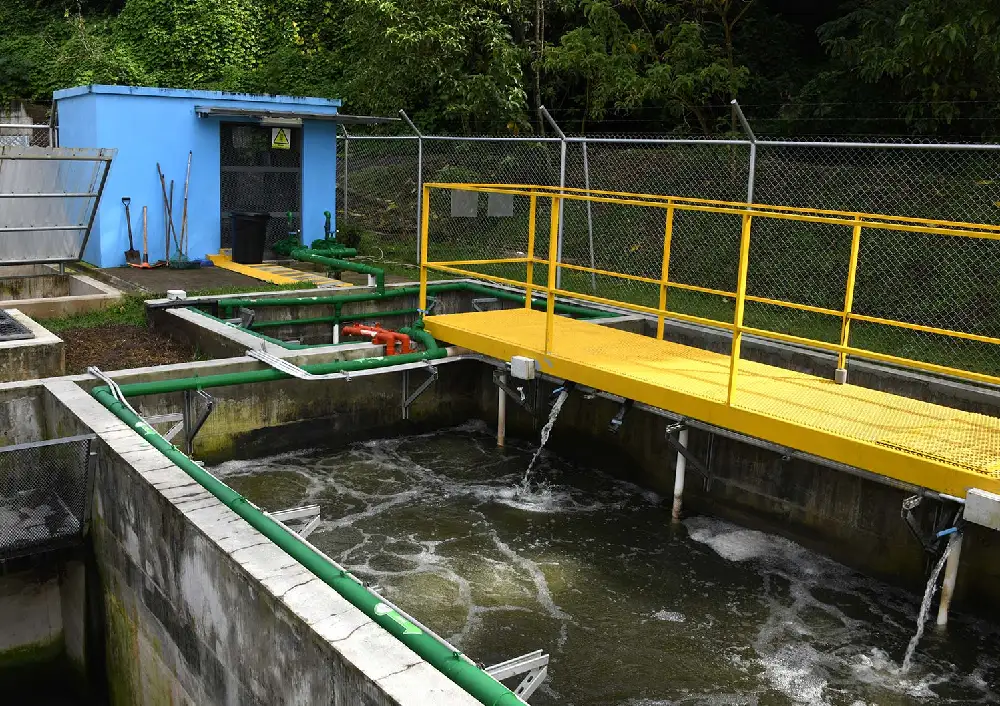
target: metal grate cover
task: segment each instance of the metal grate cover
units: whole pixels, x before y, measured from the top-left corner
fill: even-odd
[[[82,539],[87,522],[87,500],[89,493],[91,435],[44,442],[36,442],[0,448],[0,561],[68,546]]]
[[[6,341],[27,339],[31,339],[35,336],[28,328],[18,321],[12,318],[9,313],[5,310],[0,309],[0,341]]]

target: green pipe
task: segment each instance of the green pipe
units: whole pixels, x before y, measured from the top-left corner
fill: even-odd
[[[369,275],[376,276],[376,292],[385,293],[385,270],[369,265],[325,256],[304,248],[299,248],[291,252],[290,257],[296,260],[323,265],[331,269],[351,271]]]
[[[283,341],[279,339],[270,337],[258,332],[245,328],[233,326],[234,329],[242,331],[268,342],[279,346],[288,350],[303,350],[318,347],[338,345],[339,344],[300,344]],[[212,319],[221,323],[229,325],[227,321],[195,307],[186,307],[186,310],[191,311]]]
[[[357,256],[357,250],[354,248],[344,247],[332,240],[320,239],[313,241],[310,249],[325,256],[336,258],[348,258]]]
[[[287,306],[332,305],[401,297],[419,294],[419,287],[394,287],[378,294],[371,292],[336,296],[322,295],[307,297],[280,298],[275,297],[219,300],[219,307],[228,310],[240,307],[265,306]],[[453,282],[428,285],[428,294],[456,291],[468,291],[522,304],[525,299],[524,295],[497,289],[471,282]],[[559,313],[571,314],[587,318],[607,318],[617,316],[616,313],[569,304],[556,302],[555,311]],[[533,297],[532,306],[537,309],[545,309],[546,299]]]
[[[494,706],[523,704],[510,690],[382,602],[381,598],[367,589],[345,571],[339,569],[279,523],[273,520],[238,493],[200,467],[116,399],[107,386],[98,386],[91,391],[91,395],[214,496],[384,629],[483,704]],[[121,392],[127,397],[283,379],[290,376],[273,369],[134,384],[121,386]],[[364,370],[438,358],[446,355],[430,335],[420,329],[402,329],[406,333],[426,347],[425,351],[413,354],[320,364],[304,367],[307,371],[318,374]]]
[[[410,315],[417,315],[420,311],[416,308],[387,311],[382,311],[359,314],[351,314],[304,319],[282,320],[274,320],[255,322],[250,325],[252,329],[278,327],[288,325],[301,325],[348,322],[363,320],[373,320],[384,317]]]

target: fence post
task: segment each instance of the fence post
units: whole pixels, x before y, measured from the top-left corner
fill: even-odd
[[[657,318],[657,338],[662,340],[664,336],[665,315],[667,299],[667,284],[668,280],[674,213],[674,204],[672,199],[668,199],[666,212],[664,236],[664,241],[659,298],[659,305],[660,313]]]
[[[423,148],[423,134],[412,121],[408,116],[403,109],[399,109],[399,114],[415,133],[418,139],[417,174],[417,185],[416,183],[417,194],[417,265],[422,263],[421,256],[422,252],[421,243],[421,216],[423,207],[422,200],[425,195],[423,188],[422,168]]]
[[[861,234],[862,228],[861,215],[855,217],[856,224],[853,228],[851,251],[845,293],[844,310],[840,340],[840,345],[846,347],[849,341],[851,313],[852,312]],[[839,383],[842,377],[846,383],[846,373],[847,353],[841,349],[838,356],[838,371],[835,377]]]
[[[534,274],[533,265],[535,253],[536,222],[537,204],[537,195],[533,192],[530,197],[529,204],[528,243],[527,248],[526,279],[525,302],[525,308],[530,311],[532,310],[532,301],[533,279]]]
[[[757,141],[755,135],[740,106],[736,99],[732,99],[731,103],[750,142],[750,162],[748,175],[747,198],[747,203],[754,203],[755,174],[757,147]]]
[[[343,215],[345,222],[349,219],[348,204],[348,185],[349,163],[349,149],[350,135],[345,125],[340,124],[340,127],[343,132],[344,138],[344,155],[342,169],[343,174],[342,181],[342,193]]]
[[[741,239],[740,254],[732,343],[729,380],[727,398],[727,404],[731,406],[734,402],[736,381],[740,356],[747,281],[752,216],[748,214],[743,216],[743,223]]]
[[[559,186],[561,190],[565,188],[566,174],[567,148],[566,136],[554,119],[544,106],[539,106],[539,110],[556,133],[560,140],[560,181]],[[556,252],[558,262],[561,262],[563,246],[563,220],[562,216],[563,200],[559,198],[559,206],[560,210],[558,228],[558,238]],[[557,288],[561,287],[561,268],[557,268],[555,284]],[[553,253],[550,251],[550,260]]]
[[[552,196],[550,223],[550,235],[548,261],[546,316],[544,350],[546,355],[551,354],[553,346],[555,310],[555,295],[553,290],[559,288],[557,280],[557,265],[558,261],[557,246],[559,237],[561,218],[560,214],[562,197]]]

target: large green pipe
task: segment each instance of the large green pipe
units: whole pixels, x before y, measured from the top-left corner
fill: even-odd
[[[295,260],[323,265],[331,269],[351,271],[374,276],[376,280],[376,288],[378,292],[385,292],[385,273],[383,269],[375,267],[362,263],[354,262],[321,255],[311,249],[299,248],[291,252],[290,257]]]
[[[335,296],[327,295],[282,298],[276,297],[262,297],[219,300],[219,307],[228,310],[240,307],[269,306],[288,306],[333,305],[401,297],[419,294],[419,287],[396,287],[387,290],[383,293],[370,292]],[[473,282],[452,282],[428,285],[428,294],[456,291],[468,291],[509,301],[524,304],[525,296],[521,294],[496,289]],[[617,316],[616,313],[564,303],[556,302],[555,311],[559,313],[570,314],[588,318],[605,318]],[[537,309],[544,309],[546,305],[545,298],[532,298],[532,306]]]
[[[115,398],[107,386],[99,386],[90,392],[96,399],[224,504],[383,628],[483,704],[490,706],[524,704],[507,688],[391,608],[346,572],[338,568],[279,523],[273,520],[238,493],[200,467]],[[125,385],[119,389],[127,397],[283,379],[290,376],[275,370],[265,370]],[[348,361],[340,361],[304,367],[307,371],[317,374],[363,370],[443,357],[447,353],[438,347],[432,336],[419,329],[401,330],[427,347],[422,353]]]

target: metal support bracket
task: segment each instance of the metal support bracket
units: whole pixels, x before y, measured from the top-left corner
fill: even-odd
[[[678,422],[668,425],[665,430],[666,439],[669,444],[677,453],[681,454],[692,467],[705,478],[710,478],[710,473],[705,463],[701,462],[688,448],[681,444],[676,434],[687,427],[686,422]]]
[[[256,317],[256,312],[252,309],[241,307],[240,306],[239,313],[240,318],[238,326],[245,329],[250,329]]]
[[[427,369],[429,376],[411,393],[409,393],[409,370],[403,370],[403,388],[402,417],[405,421],[409,419],[409,411],[410,405],[434,383],[439,378],[439,373],[436,367],[428,364]]]
[[[319,505],[310,505],[266,513],[270,518],[279,522],[292,532],[305,539],[315,530],[321,519],[320,513],[321,509]]]
[[[630,399],[625,399],[618,411],[609,423],[608,431],[613,434],[617,434],[622,426],[625,417],[632,407],[634,403],[634,401]]]
[[[923,528],[913,512],[921,505],[924,498],[918,494],[905,498],[901,507],[901,516],[907,527],[926,553],[937,557],[943,539],[962,522],[963,507],[959,505],[955,513],[946,512],[942,513],[943,506],[939,506],[932,529],[929,533]]]
[[[524,390],[524,386],[512,387],[509,382],[509,377],[506,371],[498,369],[493,369],[493,382],[499,388],[516,403],[530,412],[533,411],[528,401]]]
[[[527,674],[514,691],[515,695],[525,701],[535,692],[545,679],[550,657],[541,650],[537,650],[526,654],[483,669],[489,675],[499,681],[515,676]]]
[[[472,299],[472,306],[476,311],[481,312],[491,311],[494,309],[484,309],[482,305],[489,304],[497,304],[499,300],[496,297],[476,298]]]
[[[173,426],[167,431],[161,435],[168,441],[172,441],[177,434],[184,426],[184,417],[183,413],[178,412],[166,414],[149,416],[144,419],[151,426],[155,426],[159,424],[173,423]]]
[[[213,397],[203,390],[192,391],[187,389],[184,393],[183,421],[185,440],[185,449],[188,456],[193,455],[193,440],[203,426],[214,408],[215,401]],[[201,399],[205,405],[196,418],[195,411],[197,399]]]

